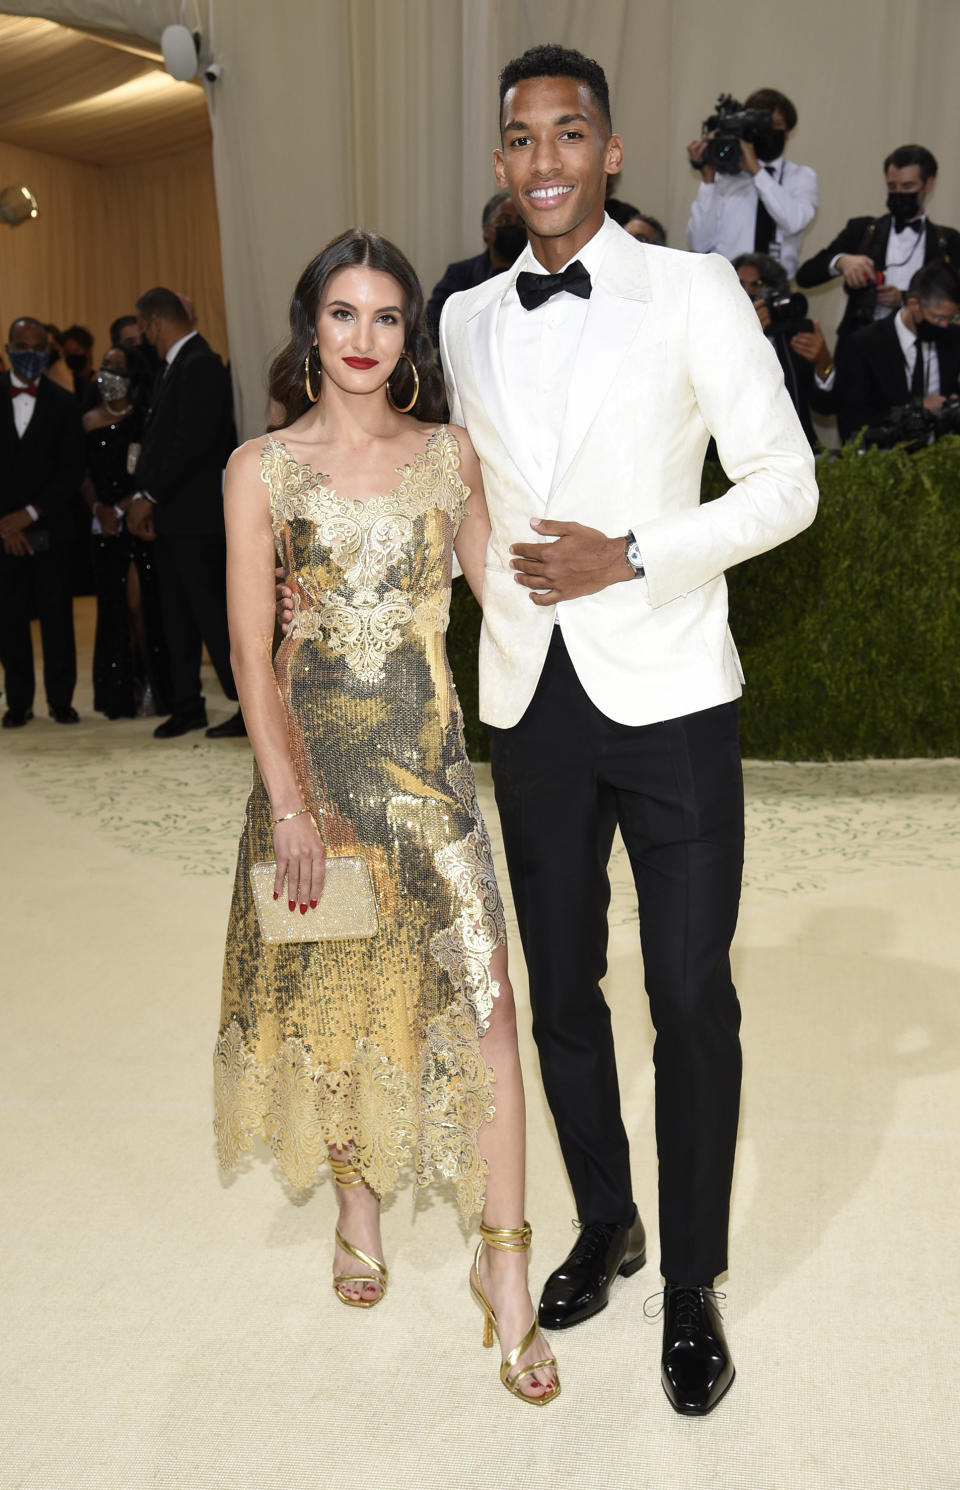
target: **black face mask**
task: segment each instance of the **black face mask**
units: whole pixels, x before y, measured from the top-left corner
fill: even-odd
[[[901,227],[919,214],[919,192],[889,192],[886,201],[887,210],[892,214],[898,227]]]
[[[79,372],[83,371],[87,364],[87,358],[85,354],[79,353],[65,355],[65,361],[68,368],[74,372]]]
[[[945,338],[949,328],[935,324],[921,317],[916,326],[916,333],[919,340],[927,342],[940,342]]]
[[[772,161],[778,159],[783,152],[786,140],[786,132],[781,129],[770,128],[756,135],[753,142],[758,159],[764,161]]]
[[[503,258],[507,263],[512,265],[519,256],[527,242],[527,232],[525,226],[521,223],[516,224],[502,224],[497,226],[494,234],[493,247],[498,256]]]

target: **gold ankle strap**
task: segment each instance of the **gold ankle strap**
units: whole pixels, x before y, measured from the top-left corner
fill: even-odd
[[[363,1177],[350,1161],[342,1161],[329,1157],[329,1163],[337,1185],[344,1188],[360,1185],[364,1183]]]
[[[523,1226],[519,1228],[498,1229],[490,1227],[481,1222],[479,1229],[482,1240],[490,1247],[509,1252],[523,1252],[529,1250],[532,1240],[532,1231],[528,1222],[524,1221]]]

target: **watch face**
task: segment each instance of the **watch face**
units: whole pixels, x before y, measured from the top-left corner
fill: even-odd
[[[643,569],[643,563],[638,544],[635,541],[627,546],[626,551],[626,557],[628,561],[634,569]]]

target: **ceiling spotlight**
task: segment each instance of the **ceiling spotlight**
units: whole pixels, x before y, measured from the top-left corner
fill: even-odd
[[[161,45],[165,68],[176,81],[187,82],[196,76],[199,64],[200,34],[191,32],[188,27],[182,24],[172,24],[165,27],[161,35]]]
[[[11,226],[16,226],[38,217],[38,207],[36,199],[31,190],[25,185],[9,186],[0,191],[0,221]]]

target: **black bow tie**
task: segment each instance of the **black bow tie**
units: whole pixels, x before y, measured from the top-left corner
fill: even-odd
[[[918,234],[922,231],[925,225],[923,218],[917,218],[897,225],[898,231],[904,231],[907,227],[912,228]]]
[[[565,291],[584,299],[590,298],[591,282],[589,273],[580,261],[576,260],[565,268],[560,274],[550,275],[522,272],[517,276],[516,287],[518,296],[523,307],[529,311],[545,303],[557,293]]]

